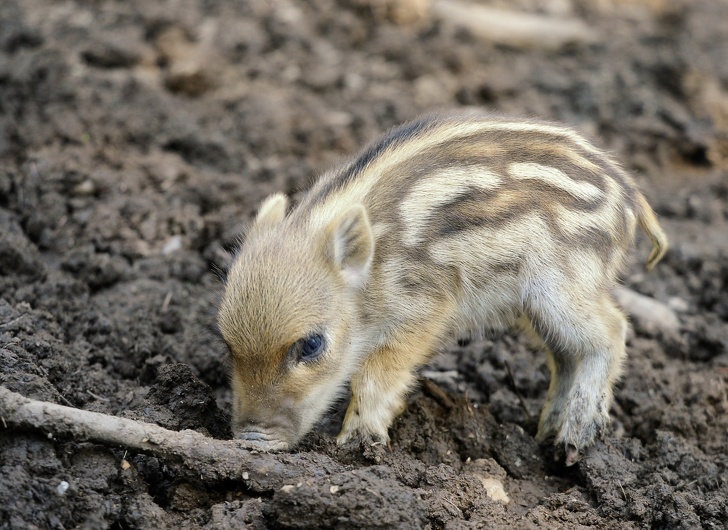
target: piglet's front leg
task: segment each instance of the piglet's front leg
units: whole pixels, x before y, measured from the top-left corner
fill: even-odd
[[[351,400],[340,432],[337,437],[337,443],[341,445],[350,441],[377,442],[388,444],[389,440],[388,430],[395,417],[405,410],[405,396],[416,380],[415,369],[429,358],[435,339],[434,335],[428,334],[416,337],[408,334],[390,342],[369,355],[358,372],[351,379]]]

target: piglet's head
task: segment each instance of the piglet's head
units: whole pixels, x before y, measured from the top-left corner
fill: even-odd
[[[288,199],[277,193],[264,202],[229,273],[218,315],[218,325],[231,353],[232,365],[233,412],[232,427],[235,436],[269,450],[284,450],[293,446],[321,418],[343,389],[361,359],[365,346],[357,335],[360,315],[358,300],[360,291],[368,280],[374,249],[373,237],[365,209],[358,204],[329,219],[317,220],[287,215]]]

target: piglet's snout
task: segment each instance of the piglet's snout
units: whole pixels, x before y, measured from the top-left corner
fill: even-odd
[[[238,438],[242,440],[251,441],[262,442],[266,442],[270,440],[270,436],[264,433],[260,432],[243,432],[239,434]]]
[[[234,422],[233,429],[235,438],[244,442],[246,446],[257,449],[268,451],[288,450],[295,442],[297,438],[297,431],[294,424],[285,417],[277,417],[272,414],[268,421],[264,421],[259,417],[254,417],[246,415],[237,418]]]
[[[286,451],[293,445],[280,436],[273,433],[253,430],[254,431],[243,431],[236,433],[236,438],[241,441],[245,448],[269,452],[278,451]]]

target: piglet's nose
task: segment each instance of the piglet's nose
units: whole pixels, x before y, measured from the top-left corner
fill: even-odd
[[[291,444],[283,439],[277,437],[277,436],[262,432],[252,431],[238,433],[237,437],[242,443],[245,448],[250,449],[262,450],[267,452],[284,451],[288,450]]]
[[[243,432],[239,434],[238,438],[243,440],[254,441],[266,441],[270,438],[268,436],[262,433],[258,432]]]

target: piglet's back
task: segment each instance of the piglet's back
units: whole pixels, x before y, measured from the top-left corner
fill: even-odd
[[[566,247],[570,256],[600,262],[601,278],[612,279],[618,272],[641,217],[653,215],[631,178],[607,155],[570,129],[559,125],[491,116],[478,112],[461,112],[424,117],[390,131],[345,165],[323,176],[305,197],[296,213],[315,228],[324,225],[339,212],[358,202],[367,207],[379,249],[375,261],[387,260],[387,254],[397,253],[401,259],[429,260],[434,268],[449,268],[476,260],[481,267],[511,267],[530,262],[535,266],[546,260],[564,260]],[[653,237],[657,244],[665,240],[655,222]]]

